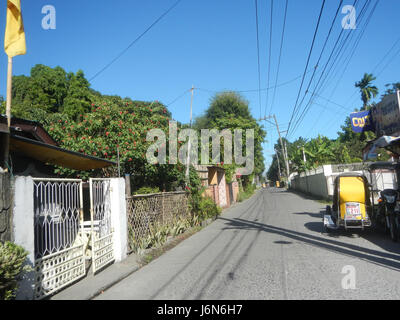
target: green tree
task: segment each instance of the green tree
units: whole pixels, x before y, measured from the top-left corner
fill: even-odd
[[[355,87],[359,88],[361,94],[361,98],[363,103],[363,109],[361,110],[367,110],[369,101],[377,96],[379,91],[377,87],[372,85],[372,82],[377,79],[371,74],[365,73],[361,81],[355,83]]]
[[[80,114],[84,113],[90,110],[91,99],[90,95],[91,93],[89,89],[90,84],[85,78],[82,70],[78,70],[77,74],[70,73],[68,76],[68,91],[66,96],[63,102],[62,112],[68,114],[70,117],[75,118]]]
[[[266,133],[263,129],[251,115],[248,102],[240,94],[235,92],[228,91],[216,94],[211,100],[210,105],[203,116],[196,118],[193,127],[198,130],[205,129],[215,129],[219,130],[230,129],[233,137],[234,129],[243,129],[242,143],[243,147],[242,154],[245,154],[245,130],[250,129],[254,129],[254,175],[260,176],[265,170],[264,158],[262,150],[262,143],[265,141]],[[237,167],[236,165],[229,165],[223,164],[224,168],[228,173],[228,177],[233,175]],[[252,180],[253,175],[241,178],[245,184]],[[221,143],[221,159],[223,159],[223,146]]]
[[[382,97],[382,98],[387,95],[390,95],[396,93],[397,90],[400,90],[400,82],[396,82],[398,83],[386,84],[385,87],[387,88],[383,96]]]
[[[88,82],[85,78],[83,73],[80,69],[76,74],[72,73],[67,73],[63,68],[59,67],[52,68],[44,65],[39,64],[34,66],[31,70],[30,76],[13,76],[12,102],[12,114],[15,116],[32,119],[32,111],[36,109],[41,109],[49,113],[64,113],[75,119],[78,115],[89,111],[93,93]]]

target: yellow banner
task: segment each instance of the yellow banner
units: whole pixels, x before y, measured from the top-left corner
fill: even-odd
[[[5,36],[5,40],[4,44],[5,48],[5,51],[9,57],[13,57],[17,55],[21,55],[26,54],[26,48],[25,35],[22,17],[20,0],[7,0],[7,15]]]

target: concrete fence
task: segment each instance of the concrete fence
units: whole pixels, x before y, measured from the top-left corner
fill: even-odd
[[[327,165],[322,167],[299,174],[292,177],[291,182],[291,189],[323,198],[328,198],[333,195],[333,185],[331,184],[332,170],[331,165]]]
[[[397,189],[397,179],[395,173],[385,170],[378,170],[371,175],[367,169],[370,163],[355,163],[351,164],[345,164],[325,165],[300,174],[294,174],[291,178],[291,189],[325,199],[332,200],[333,196],[335,178],[342,173],[349,172],[357,172],[365,175],[372,186],[372,189],[375,190],[374,195],[374,202],[377,202],[379,190],[389,188],[393,188]]]

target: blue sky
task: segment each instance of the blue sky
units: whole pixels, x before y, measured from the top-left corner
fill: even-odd
[[[134,99],[152,101],[157,99],[168,105],[192,86],[204,89],[195,91],[193,109],[194,116],[201,115],[208,106],[214,91],[229,90],[244,91],[258,89],[258,76],[255,13],[255,4],[253,0],[182,0],[182,2],[123,55],[123,56],[91,82],[93,88],[105,94],[115,94]],[[32,67],[39,63],[54,67],[58,65],[69,71],[83,70],[88,80],[114,58],[176,1],[160,0],[139,1],[117,0],[109,1],[21,0],[27,43],[27,54],[14,59],[14,75],[29,74]],[[400,23],[400,0],[381,0],[348,66],[342,62],[330,73],[326,84],[298,128],[289,138],[293,140],[300,136],[311,138],[321,134],[334,138],[345,118],[354,108],[360,108],[361,101],[353,85],[367,71],[379,76],[375,83],[383,93],[385,84],[400,81],[400,42],[382,62],[385,55],[399,37]],[[282,131],[286,130],[297,97],[311,44],[322,0],[290,0],[278,84],[298,79],[277,89],[275,103],[271,106],[273,91],[269,91],[269,104],[264,90],[261,96],[261,112],[258,92],[242,92],[243,96],[248,100],[254,118],[275,113]],[[261,87],[266,88],[268,84],[270,0],[258,0],[261,74]],[[275,85],[285,0],[274,0],[274,7],[269,87]],[[327,0],[309,68],[314,68],[340,0]],[[169,106],[175,120],[189,122],[190,93]],[[56,30],[46,30],[42,29],[42,9],[43,5],[53,5],[56,10]],[[344,15],[340,13],[317,71],[321,71],[341,30],[341,21]],[[264,149],[267,164],[271,162],[272,145],[278,140],[276,130],[266,123],[268,134]],[[349,56],[353,43],[362,30],[366,16],[355,30],[345,30],[343,34],[355,33],[348,38],[353,40],[344,52],[343,61]],[[5,95],[7,58],[3,50],[0,67],[4,74],[0,78],[0,94]],[[4,14],[0,18],[0,28],[5,29],[5,0],[2,5]],[[306,75],[302,96],[312,73]],[[358,0],[357,13],[367,0]],[[370,0],[369,14],[376,0]],[[343,5],[352,4],[354,0],[345,0]]]

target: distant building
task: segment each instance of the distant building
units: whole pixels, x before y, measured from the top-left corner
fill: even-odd
[[[233,182],[229,183],[226,182],[225,171],[222,167],[211,165],[196,165],[195,168],[198,173],[200,178],[202,182],[202,186],[206,188],[204,195],[212,198],[215,203],[219,206],[223,208],[228,207],[232,204],[237,201],[237,197],[239,190],[238,183],[235,177]]]

